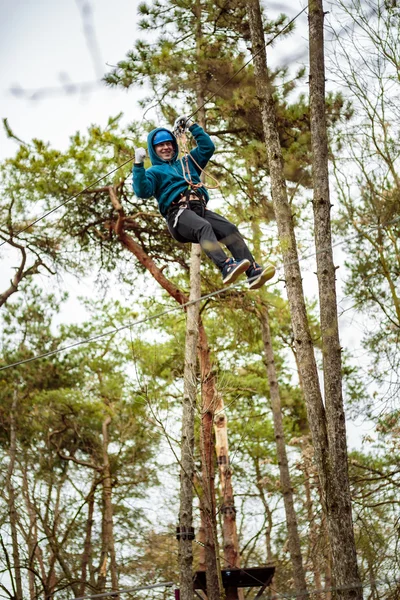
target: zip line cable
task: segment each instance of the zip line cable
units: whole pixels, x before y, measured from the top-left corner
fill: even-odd
[[[196,299],[182,304],[178,304],[172,307],[154,315],[147,316],[138,320],[94,336],[85,340],[80,340],[58,349],[50,351],[0,367],[1,371],[47,357],[52,356],[79,346],[85,344],[98,340],[121,331],[159,318],[171,313],[207,299],[214,297],[228,291],[234,289],[243,282],[236,282],[230,286],[218,289],[202,296]],[[363,233],[357,233],[331,245],[287,263],[286,266],[298,263],[320,254],[349,241],[363,236]],[[367,232],[382,228],[400,221],[400,216],[384,224],[372,227],[366,230]],[[281,264],[276,270],[284,269],[285,264]],[[275,284],[271,283],[268,287]]]
[[[347,590],[369,588],[375,585],[387,585],[394,583],[400,586],[400,578],[388,579],[378,579],[362,583],[356,583],[344,586],[335,586],[324,589],[314,589],[302,592],[295,592],[279,593],[271,595],[268,595],[268,600],[278,600],[278,599],[310,597],[314,594],[320,595],[334,591],[343,591]],[[239,567],[238,570],[244,572],[260,585],[265,585],[262,581],[256,577],[243,567]],[[194,542],[200,546],[205,548],[207,546],[202,542],[195,539]],[[229,561],[220,552],[219,555],[220,558],[229,564]],[[256,596],[262,598],[267,592],[263,592],[262,596]],[[272,590],[272,583],[268,587]],[[229,570],[236,570],[233,568]]]
[[[195,303],[208,299],[235,288],[238,283],[231,286],[216,290],[197,299],[183,304],[178,305],[166,310],[112,330],[92,337],[86,340],[81,340],[62,348],[0,367],[0,371],[54,355],[71,349],[84,344],[99,340],[109,335],[117,333],[125,329],[156,319],[179,309],[187,307]],[[56,211],[129,163],[135,158],[133,156],[77,193],[70,197],[60,204],[47,212],[20,230],[14,235],[0,243],[0,247],[8,242]],[[189,117],[193,117],[229,83],[254,60],[254,58],[275,41],[307,8],[306,6],[281,29],[255,54],[237,71],[227,80],[197,109]],[[163,587],[173,587],[173,581],[162,584],[157,584],[107,592],[93,595],[77,597],[73,600],[82,600],[100,598],[126,593]],[[341,586],[301,593],[274,594],[269,600],[275,600],[281,598],[295,598],[312,594],[322,594],[338,590],[347,590],[359,587],[369,587],[371,582],[364,584],[357,584],[350,586]],[[361,232],[319,251],[305,256],[289,263],[288,265],[305,260],[363,235]],[[383,581],[375,580],[373,584],[389,584],[389,580]],[[386,225],[399,221],[399,217]],[[368,229],[370,231],[383,226],[378,226]],[[393,583],[399,584],[400,580],[394,579]],[[261,584],[263,583],[253,576],[254,580]],[[193,541],[203,546],[197,539]],[[246,569],[241,568],[244,573]]]
[[[77,193],[70,197],[69,197],[63,202],[57,206],[45,213],[43,215],[27,225],[25,227],[18,231],[7,240],[5,240],[0,243],[0,247],[17,237],[24,232],[34,225],[59,209],[91,188],[107,177],[111,175],[133,160],[135,156],[133,156],[127,160],[123,163],[112,170],[105,175],[99,178]]]
[[[175,584],[172,582],[165,582],[167,583],[153,584],[154,585],[141,586],[119,590],[114,590],[107,592],[91,595],[87,595],[76,597],[72,600],[87,600],[101,598],[116,596],[120,594],[153,589],[163,587],[161,588],[171,587]]]
[[[148,316],[141,319],[113,329],[107,332],[102,333],[87,339],[78,341],[58,349],[54,350],[16,362],[6,366],[0,367],[0,371],[36,360],[54,355],[71,349],[103,338],[107,336],[144,323],[159,318],[177,310],[186,308],[191,305],[215,296],[231,289],[235,288],[238,284],[236,283],[228,287],[216,290],[199,298],[182,304],[178,304],[172,307],[154,315]]]
[[[315,589],[305,592],[291,592],[274,594],[268,598],[272,600],[303,597],[315,594],[320,595],[334,591],[343,591],[362,587],[369,588],[373,586],[380,586],[393,584],[400,585],[400,579],[377,579],[360,584],[355,584],[351,586],[339,586],[322,589]],[[87,595],[76,597],[72,600],[88,600],[110,596],[115,596],[122,594],[145,590],[154,589],[161,587],[173,587],[175,582],[167,582],[165,583],[156,584],[145,586],[140,586],[132,588],[113,590],[104,593],[92,595]],[[196,543],[204,547],[203,543],[196,540]],[[247,573],[246,569],[241,568],[239,570]],[[259,583],[263,583],[256,578],[253,578]],[[222,554],[220,558],[224,558]]]
[[[400,579],[385,579],[381,580],[376,580],[368,581],[364,583],[342,586],[330,587],[323,589],[313,589],[309,591],[305,592],[299,592],[274,594],[268,596],[268,600],[276,600],[282,598],[298,598],[309,596],[314,594],[319,595],[330,593],[333,591],[343,591],[355,589],[371,588],[371,587],[376,585],[379,586],[388,585],[392,583],[396,584],[398,587],[400,584]],[[258,597],[262,598],[265,597],[266,592],[262,592],[264,593]]]
[[[117,171],[133,160],[134,160],[134,156],[133,156],[102,177],[93,182],[79,192],[68,198],[60,204],[36,219],[17,232],[8,239],[1,242],[0,247],[14,239],[34,225],[59,209],[91,188],[104,179]],[[293,23],[307,8],[307,5],[280,30],[255,54],[237,71],[226,81],[198,108],[187,118],[189,118],[195,115],[231,81],[261,52],[267,47]]]

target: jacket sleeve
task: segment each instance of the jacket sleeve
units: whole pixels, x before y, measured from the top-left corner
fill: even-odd
[[[134,164],[133,169],[133,189],[136,196],[140,198],[149,198],[156,195],[157,185],[157,178],[154,172],[152,172],[150,168],[146,170],[142,164]]]
[[[196,142],[197,147],[190,152],[194,159],[200,166],[202,168],[204,168],[209,160],[212,156],[215,150],[215,146],[210,137],[203,129],[200,125],[194,123],[189,129],[193,136]]]

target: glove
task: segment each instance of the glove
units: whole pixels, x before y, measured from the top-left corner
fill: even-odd
[[[181,116],[176,119],[173,130],[184,130],[188,128],[194,124],[195,122],[191,117],[185,116]]]
[[[136,164],[143,163],[146,157],[146,150],[143,148],[139,148],[135,149],[135,162]]]

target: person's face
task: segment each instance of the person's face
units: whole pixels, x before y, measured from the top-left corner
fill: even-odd
[[[171,160],[175,152],[173,144],[171,141],[167,141],[158,144],[154,146],[157,156],[165,160]]]

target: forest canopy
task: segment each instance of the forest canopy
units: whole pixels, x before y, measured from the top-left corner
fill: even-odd
[[[399,126],[400,12],[396,4],[376,0],[338,0],[333,4],[310,1],[295,18],[257,1],[153,0],[138,5],[138,35],[119,62],[104,73],[101,85],[140,97],[134,119],[111,113],[105,126],[91,123],[82,131],[72,130],[67,148],[60,150],[44,139],[19,140],[17,123],[4,121],[4,128],[18,149],[0,163],[0,258],[10,274],[0,290],[0,462],[0,597],[21,600],[77,598],[104,593],[104,597],[167,599],[180,587],[182,600],[192,600],[193,572],[206,571],[208,600],[254,597],[263,582],[242,590],[222,586],[221,571],[274,567],[273,581],[260,597],[300,597],[317,591],[322,598],[389,600],[399,597],[400,380],[400,237]],[[219,182],[207,205],[236,225],[253,255],[276,266],[276,277],[257,291],[248,290],[244,278],[224,289],[220,274],[204,252],[172,238],[154,198],[140,198],[132,192],[132,158],[154,127],[172,125],[179,115],[191,116],[211,137],[217,149],[205,169]],[[305,44],[300,61],[291,37],[300,26]],[[280,60],[275,51],[278,40],[291,50],[293,61]],[[190,149],[197,144],[188,132]]]

